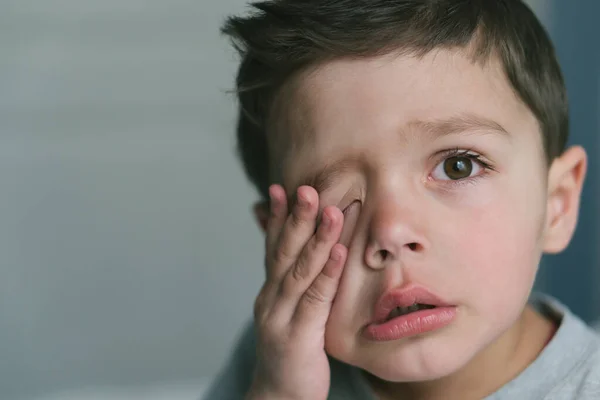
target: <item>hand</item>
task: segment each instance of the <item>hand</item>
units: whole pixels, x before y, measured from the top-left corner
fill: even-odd
[[[338,243],[343,223],[343,213],[336,207],[327,207],[322,211],[320,224],[317,228],[319,200],[316,190],[308,186],[301,186],[297,192],[297,203],[289,214],[285,190],[277,184],[270,187],[271,211],[267,228],[266,247],[266,259],[267,277],[255,303],[255,324],[257,332],[257,364],[252,387],[247,397],[253,399],[326,400],[329,391],[330,381],[330,368],[324,348],[324,338],[325,328],[347,255],[346,247]]]

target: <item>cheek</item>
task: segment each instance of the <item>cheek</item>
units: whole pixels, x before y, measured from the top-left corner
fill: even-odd
[[[458,240],[453,243],[455,257],[465,268],[461,278],[468,293],[469,301],[480,312],[492,312],[500,318],[504,313],[507,317],[520,310],[526,301],[532,288],[541,254],[540,247],[540,227],[543,223],[544,212],[540,210],[541,199],[536,200],[522,196],[509,194],[497,197],[484,208],[472,210],[462,217],[464,231],[469,232],[467,240]]]

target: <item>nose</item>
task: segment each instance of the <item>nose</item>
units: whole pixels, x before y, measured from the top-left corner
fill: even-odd
[[[368,237],[365,252],[365,264],[372,269],[381,269],[394,262],[405,261],[409,258],[423,253],[428,248],[423,232],[423,219],[416,207],[405,204],[400,204],[401,200],[395,198],[378,202],[373,211],[368,230]]]

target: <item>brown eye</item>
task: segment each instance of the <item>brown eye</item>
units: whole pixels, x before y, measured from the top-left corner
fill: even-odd
[[[470,177],[474,169],[473,162],[470,158],[462,156],[456,156],[448,158],[444,161],[443,166],[444,171],[448,178],[452,180],[457,180],[466,178]]]

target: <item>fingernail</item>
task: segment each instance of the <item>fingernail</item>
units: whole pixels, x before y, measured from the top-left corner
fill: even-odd
[[[299,206],[304,207],[305,207],[309,205],[309,201],[304,197],[299,195],[298,194],[297,199]]]

